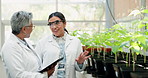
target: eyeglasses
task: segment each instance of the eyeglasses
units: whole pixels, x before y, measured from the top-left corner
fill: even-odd
[[[36,29],[35,28],[34,24],[33,26],[24,26],[27,27],[32,27],[32,29]]]
[[[63,21],[57,20],[53,22],[49,22],[47,25],[49,26],[58,25],[61,24],[59,23]]]

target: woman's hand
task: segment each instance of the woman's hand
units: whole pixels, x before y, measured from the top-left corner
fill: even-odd
[[[48,75],[49,78],[54,72],[55,71],[55,67],[57,64],[53,65],[50,67],[52,68],[47,71]]]
[[[83,52],[78,56],[80,57],[76,58],[76,60],[78,64],[82,64],[84,61],[90,57],[91,57],[91,55],[87,56],[89,52],[87,51]]]

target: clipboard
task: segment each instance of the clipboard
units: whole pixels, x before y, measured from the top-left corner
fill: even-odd
[[[39,71],[41,73],[45,72],[46,71],[47,71],[52,68],[52,66],[57,64],[59,61],[63,60],[64,57],[63,57],[61,58],[60,58],[55,61],[51,64]]]

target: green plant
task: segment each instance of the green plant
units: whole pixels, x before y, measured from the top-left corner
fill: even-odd
[[[108,38],[109,40],[109,35],[110,34],[106,35],[108,33],[104,32],[106,33],[97,33],[93,34],[92,39],[93,39],[92,42],[93,43],[95,48],[97,48],[97,50],[99,53],[99,55],[102,50],[101,46],[102,47],[104,48],[103,55],[105,61],[105,45],[106,47],[105,41],[106,43]]]
[[[135,70],[134,66],[135,68],[136,56],[139,54],[143,54],[144,58],[144,64],[146,62],[146,58],[145,54],[142,53],[145,53],[148,48],[146,47],[148,46],[147,41],[148,37],[147,39],[148,32],[147,31],[147,26],[148,26],[146,22],[147,20],[148,22],[148,18],[146,16],[145,18],[145,13],[148,13],[148,10],[144,10],[140,11],[139,10],[135,10],[133,11],[132,11],[130,15],[136,16],[140,16],[140,19],[134,20],[132,23],[132,25],[137,29],[133,32],[130,32],[131,37],[130,42],[130,44],[129,48],[133,57],[133,70]],[[145,52],[142,52],[143,51]]]
[[[112,51],[115,55],[115,63],[117,63],[117,53],[120,51],[122,51],[122,47],[126,45],[127,44],[127,40],[128,42],[130,38],[131,37],[127,36],[128,31],[124,28],[117,24],[118,25],[114,25],[113,28],[111,28],[109,32],[111,33],[110,42],[110,44],[107,44],[112,47]]]

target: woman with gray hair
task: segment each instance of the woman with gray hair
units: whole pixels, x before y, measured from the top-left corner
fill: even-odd
[[[23,11],[19,11],[19,12],[14,13],[12,17],[11,16],[11,21],[12,35],[11,33],[10,37],[4,44],[1,51],[2,55],[2,60],[3,60],[7,75],[8,75],[8,78],[47,78],[51,75],[52,75],[55,69],[54,67],[49,70],[46,71],[42,73],[37,72],[41,69],[40,68],[42,63],[41,62],[40,57],[35,53],[33,47],[23,38],[29,38],[32,31],[34,27],[32,21],[32,13],[27,12]]]

